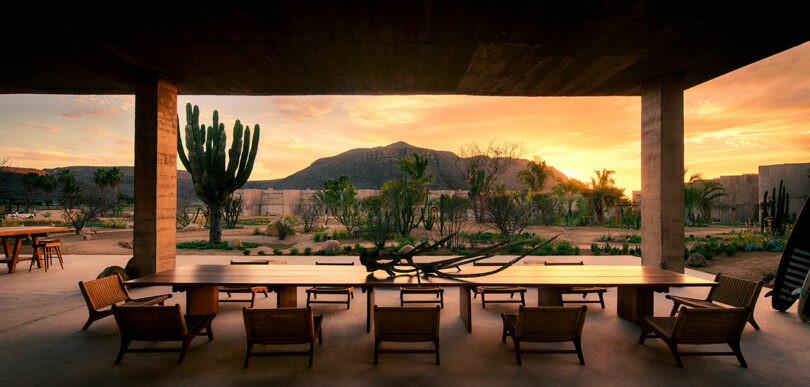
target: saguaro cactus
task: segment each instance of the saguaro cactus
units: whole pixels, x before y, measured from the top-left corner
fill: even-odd
[[[208,127],[199,124],[199,108],[188,103],[186,107],[186,120],[185,133],[188,158],[183,148],[178,117],[178,155],[186,170],[192,175],[196,196],[210,208],[210,222],[209,243],[221,243],[221,231],[222,209],[225,202],[234,192],[246,183],[252,171],[257,152],[260,135],[259,125],[255,125],[252,140],[249,127],[243,127],[239,119],[234,123],[232,144],[228,152],[226,169],[226,151],[227,141],[224,124],[219,122],[218,111],[213,111],[213,125]]]

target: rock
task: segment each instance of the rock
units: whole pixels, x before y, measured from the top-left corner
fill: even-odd
[[[322,246],[322,250],[323,250],[327,253],[339,253],[341,250],[341,246],[339,242],[335,240],[329,240],[325,242],[324,242]]]
[[[205,227],[199,224],[195,223],[190,223],[181,230],[184,231],[201,231],[205,230]]]
[[[127,262],[124,270],[130,279],[135,279],[151,273],[146,272],[144,269],[137,267],[134,257]]]
[[[686,262],[687,267],[688,266],[695,267],[701,267],[706,266],[706,259],[702,254],[698,253],[691,253]]]
[[[277,220],[268,224],[267,229],[266,227],[265,233],[269,236],[279,237],[279,224],[278,220]]]
[[[242,242],[240,239],[236,238],[229,241],[228,242],[228,246],[232,248],[241,248],[242,246]]]
[[[128,249],[132,249],[134,248],[133,243],[132,241],[119,241],[118,244],[120,247]]]
[[[124,281],[128,281],[130,278],[125,270],[119,266],[111,266],[104,269],[97,277],[97,279],[113,275],[119,274]]]
[[[400,255],[404,255],[409,253],[415,249],[415,247],[411,245],[404,245],[397,253]]]

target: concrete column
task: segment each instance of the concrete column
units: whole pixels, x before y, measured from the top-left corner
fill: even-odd
[[[135,203],[134,222],[134,261],[136,270],[140,276],[175,268],[176,240],[176,215],[177,99],[177,87],[155,76],[146,76],[139,79],[136,86],[135,117],[135,154],[134,199]]]
[[[680,272],[684,271],[684,131],[683,94],[683,81],[681,75],[669,75],[649,80],[643,83],[641,89],[642,102],[641,117],[641,172],[642,190],[641,205],[642,227],[642,265]]]

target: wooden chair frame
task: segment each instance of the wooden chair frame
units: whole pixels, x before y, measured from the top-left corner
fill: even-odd
[[[87,306],[89,314],[88,319],[81,330],[87,330],[92,323],[98,320],[113,315],[112,309],[103,309],[119,303],[132,306],[140,306],[163,305],[166,300],[173,296],[170,294],[166,294],[135,299],[131,298],[122,278],[117,274],[90,281],[79,281],[78,284]]]
[[[222,286],[217,290],[221,293],[227,293],[228,299],[219,299],[218,302],[237,302],[241,303],[245,302],[249,302],[252,309],[255,304],[256,295],[259,293],[263,293],[266,299],[272,290],[266,286]],[[241,261],[230,260],[230,265],[269,265],[271,261],[267,260]],[[232,293],[243,294],[251,293],[251,299],[230,299],[232,297]]]
[[[345,304],[347,310],[350,309],[351,301],[354,297],[353,287],[339,286],[316,286],[311,288],[306,289],[307,299],[306,306],[308,307],[312,304]],[[346,295],[346,301],[338,300],[317,300],[317,295]],[[324,262],[316,261],[315,265],[346,266],[353,266],[355,262]]]
[[[42,259],[44,269],[46,273],[52,264],[54,255],[57,257],[61,268],[64,269],[63,260],[60,244],[60,239],[56,238],[40,238],[37,242],[32,245],[33,253],[29,267],[29,273],[32,269],[35,261]]]
[[[440,307],[380,307],[374,305],[374,318],[375,322],[374,329],[375,340],[374,347],[374,365],[378,365],[379,353],[434,353],[436,365],[440,364],[439,340],[440,322]],[[381,349],[381,343],[385,341],[396,342],[434,342],[434,349]],[[414,333],[413,330],[423,330],[427,332]],[[405,322],[412,323],[405,326],[400,325]],[[419,326],[418,323],[431,325]]]
[[[525,294],[528,289],[518,286],[478,286],[472,288],[473,294],[473,298],[476,298],[480,294],[481,296],[482,308],[486,309],[486,303],[518,303],[525,307]],[[510,299],[506,299],[486,300],[486,294],[510,294]],[[520,298],[518,301],[514,299],[514,294],[519,294]]]
[[[166,306],[124,306],[112,305],[112,310],[121,335],[121,345],[114,364],[119,364],[126,352],[136,352],[140,353],[151,352],[180,352],[177,364],[181,364],[192,340],[204,330],[210,342],[214,338],[212,333],[211,324],[217,314],[197,315],[183,315],[180,305]],[[134,322],[128,321],[132,315],[142,315],[153,314],[157,315],[149,318],[149,323],[154,323],[156,317],[162,313],[164,318],[170,316],[174,318],[167,318],[161,322],[165,324],[163,331],[139,332],[130,331],[130,326]],[[157,348],[159,349],[146,348],[128,349],[129,345],[133,341],[182,341],[182,346],[178,349]]]
[[[578,301],[562,299],[562,304],[571,303],[586,304],[590,303],[595,304],[600,304],[601,308],[605,310],[604,298],[604,294],[607,290],[607,288],[601,287],[571,287],[563,291],[562,294],[577,294],[582,295],[583,300]],[[556,262],[544,261],[544,266],[584,266],[584,261],[574,262]],[[588,300],[586,299],[588,295],[593,293],[597,294],[599,300]]]
[[[400,307],[407,303],[421,304],[430,303],[438,303],[443,310],[444,306],[444,302],[443,298],[444,292],[443,288],[436,286],[409,286],[400,288]],[[406,300],[404,295],[423,295],[425,294],[431,294],[435,296],[435,299],[416,299]]]
[[[511,337],[514,343],[517,365],[522,365],[521,353],[557,354],[577,354],[581,366],[585,364],[581,344],[581,338],[587,310],[587,306],[580,307],[546,306],[528,308],[521,306],[517,315],[501,314],[503,323],[502,340],[505,344],[507,336]],[[547,315],[547,319],[561,313],[573,313],[577,315],[571,322],[573,324],[565,335],[561,335],[556,332],[550,332],[543,334],[528,334],[523,330],[526,328],[525,317],[527,313],[541,313]],[[575,350],[560,350],[526,349],[520,346],[521,342],[573,342]]]
[[[642,317],[641,322],[642,329],[638,344],[644,344],[646,338],[660,338],[667,344],[678,367],[683,368],[681,356],[735,356],[743,368],[748,367],[740,348],[740,338],[746,324],[751,311],[751,307],[739,308],[724,308],[718,309],[681,307],[677,317]],[[678,348],[678,344],[723,344],[729,345],[733,352],[708,351],[704,352],[681,352]],[[708,328],[719,332],[714,335],[705,333]],[[718,317],[713,319],[720,321],[715,325],[711,320],[713,313]]]
[[[753,312],[757,302],[763,286],[763,281],[756,282],[723,275],[719,272],[715,277],[714,281],[719,283],[719,286],[712,287],[705,299],[700,299],[671,295],[666,295],[667,298],[673,301],[673,307],[669,316],[674,316],[681,305],[697,308],[724,308],[724,306],[715,303],[718,302],[735,307],[750,307],[752,311],[747,321],[757,330],[761,329],[755,320]]]
[[[245,326],[247,341],[247,348],[245,357],[244,368],[248,368],[250,358],[256,356],[277,356],[300,355],[309,355],[308,367],[313,365],[314,349],[316,338],[319,344],[323,343],[322,327],[323,315],[314,315],[310,306],[305,308],[248,309],[243,307],[243,317]],[[302,318],[306,320],[306,334],[302,335],[278,336],[262,336],[254,332],[254,324],[259,324],[259,322],[253,322],[254,318],[287,315],[295,315],[296,313],[300,317],[309,316]],[[257,344],[272,344],[276,345],[297,344],[309,344],[309,350],[294,352],[289,351],[281,352],[254,352],[254,346]]]

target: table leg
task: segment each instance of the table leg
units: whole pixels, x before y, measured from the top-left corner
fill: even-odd
[[[472,288],[469,286],[459,286],[459,300],[460,316],[463,322],[468,333],[471,333],[472,329],[471,312],[472,309],[471,304],[472,297],[471,296]]]
[[[32,259],[36,258],[36,262],[39,269],[43,267],[43,261],[38,249],[34,249],[34,251],[31,259]],[[31,236],[32,240],[32,246],[38,245],[39,241],[39,237],[43,235],[33,235]],[[47,237],[47,234],[44,234],[45,237]]]
[[[562,295],[565,288],[557,287],[544,286],[540,286],[538,289],[538,306],[562,306]]]
[[[644,287],[618,287],[617,296],[617,314],[623,318],[638,325],[641,316],[652,316],[654,311],[654,288]]]
[[[6,258],[10,258],[10,246],[8,242],[8,237],[2,237],[4,251]]]
[[[19,254],[21,249],[22,241],[22,237],[16,237],[15,240],[11,258],[9,259],[12,260],[8,263],[9,267],[8,273],[14,273],[16,269],[17,264],[19,260]]]
[[[186,291],[186,304],[187,314],[205,314],[218,313],[218,286],[194,286],[188,288]]]
[[[297,307],[297,286],[282,286],[278,287],[274,287],[277,294],[277,307],[290,307],[294,308]]]
[[[374,314],[375,296],[374,287],[368,287],[363,289],[367,296],[367,327],[366,325],[367,333],[371,331],[372,324],[374,320]]]

